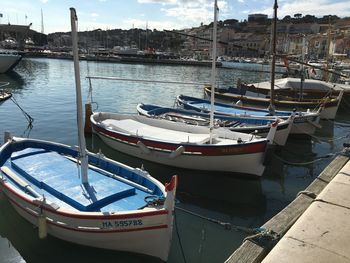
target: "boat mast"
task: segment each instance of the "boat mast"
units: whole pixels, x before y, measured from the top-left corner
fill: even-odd
[[[300,74],[301,79],[300,86],[300,90],[299,101],[302,101],[303,97],[303,90],[305,78],[305,68],[304,64],[302,64],[301,69],[301,76]],[[303,35],[302,42],[302,62],[305,63],[305,59],[306,47],[305,35]]]
[[[214,18],[213,31],[213,35],[212,40],[213,38],[212,53],[212,63],[211,82],[211,101],[210,120],[210,143],[212,143],[212,132],[214,125],[214,94],[215,90],[216,74],[216,57],[217,37],[217,13],[218,9],[217,4],[217,0],[215,0],[214,5]]]
[[[83,184],[88,182],[88,176],[87,172],[88,164],[88,158],[87,154],[86,149],[85,139],[83,131],[84,127],[83,126],[83,117],[82,110],[83,112],[82,101],[81,89],[80,76],[79,62],[78,51],[78,47],[77,24],[77,17],[76,12],[74,8],[70,8],[71,19],[72,39],[72,46],[74,63],[76,94],[77,116],[78,132],[79,148],[81,164],[81,179]]]
[[[274,5],[274,12],[272,36],[272,53],[271,72],[271,87],[270,102],[269,109],[273,114],[275,110],[274,103],[274,94],[275,76],[275,72],[276,52],[276,48],[277,28],[277,10],[278,6],[277,4],[277,0],[275,0]]]

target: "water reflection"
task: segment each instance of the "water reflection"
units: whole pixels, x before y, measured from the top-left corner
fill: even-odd
[[[11,90],[13,93],[22,88],[25,83],[25,81],[23,77],[18,73],[14,71],[12,71],[5,74],[0,74],[0,82],[5,82],[10,84],[6,86],[3,88]]]
[[[159,260],[146,256],[114,251],[89,248],[60,240],[49,235],[46,239],[42,240],[38,239],[38,230],[25,220],[12,208],[10,204],[1,192],[0,194],[0,235],[8,240],[17,250],[26,262],[47,262],[56,263],[66,262],[69,258],[68,262],[89,262],[93,263],[100,262],[114,262],[117,258],[119,262],[162,262]],[[5,253],[11,249],[0,246],[3,252],[0,249],[0,255]],[[8,262],[14,262],[10,258]]]
[[[201,171],[186,170],[154,163],[124,154],[113,149],[108,146],[96,135],[92,135],[87,141],[87,145],[88,149],[94,152],[102,152],[105,156],[129,165],[133,167],[143,167],[153,176],[164,183],[168,182],[173,174],[179,175],[179,184],[177,196],[180,202],[188,203],[198,206],[202,208],[235,216],[254,216],[263,214],[266,206],[266,201],[262,193],[260,180],[256,179],[241,178],[227,174]]]
[[[331,160],[331,158],[320,158],[328,154],[339,152],[342,148],[342,143],[348,140],[350,121],[346,113],[340,113],[334,122],[321,122],[324,128],[316,133],[314,138],[307,140],[288,140],[287,145],[275,153],[262,178],[257,180],[226,176],[222,174],[184,170],[160,165],[125,155],[108,147],[96,136],[87,139],[88,149],[95,152],[102,151],[106,156],[134,167],[142,166],[163,183],[169,181],[173,174],[179,174],[178,206],[208,217],[240,226],[257,227],[263,224],[293,200],[298,192],[306,188]],[[38,59],[25,59],[15,69],[16,73],[6,77],[11,79],[19,93],[15,95],[16,100],[35,120],[29,137],[59,142],[70,145],[77,144],[73,63],[68,60]],[[27,261],[36,263],[65,261],[67,257],[75,261],[98,262],[116,261],[125,262],[154,262],[154,260],[134,255],[93,249],[75,245],[50,237],[44,241],[38,239],[37,231],[14,211],[7,202],[0,200],[0,235],[9,239],[12,244]],[[223,227],[176,209],[176,219],[181,242],[187,262],[223,262],[240,244],[246,233],[225,230]],[[129,112],[134,114],[136,104],[140,102],[172,106],[177,95],[182,94],[199,97],[203,96],[203,89],[201,85],[188,86],[159,84],[160,85],[120,82],[109,82],[97,81],[93,83],[94,99],[98,104],[101,111]],[[83,61],[81,65],[83,100],[87,99],[88,87],[87,82],[83,77],[87,75],[99,75],[141,79],[158,79],[172,81],[195,82],[210,82],[210,68],[200,67],[98,63]],[[0,143],[2,140],[4,131],[8,130],[17,136],[23,136],[27,126],[27,121],[15,105],[10,101],[5,101],[0,107]],[[218,69],[219,81],[231,86],[239,78],[248,82],[255,82],[265,75],[228,69]],[[174,232],[169,262],[181,262],[181,250],[179,240]],[[6,261],[5,254],[0,251],[0,262]]]

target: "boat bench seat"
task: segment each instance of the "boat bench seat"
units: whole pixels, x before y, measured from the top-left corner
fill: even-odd
[[[80,167],[77,167],[76,163],[57,153],[34,148],[27,148],[27,149],[16,153],[11,156],[11,168],[23,178],[40,189],[50,194],[56,198],[81,211],[98,211],[103,207],[124,198],[135,195],[136,191],[135,187],[129,185],[125,183],[104,175],[95,170],[89,169],[88,177],[89,179],[88,183],[82,184],[79,174]]]
[[[169,129],[153,126],[130,119],[118,120],[110,119],[106,119],[101,123],[107,128],[113,130],[148,139],[160,140],[172,143],[188,143],[203,144],[209,142],[210,138],[209,133],[190,133],[181,131],[177,131]]]

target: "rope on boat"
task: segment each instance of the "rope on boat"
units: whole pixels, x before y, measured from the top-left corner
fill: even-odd
[[[19,108],[27,120],[28,122],[28,128],[30,128],[30,130],[33,126],[34,118],[31,117],[19,104],[13,96],[10,98],[15,105]]]

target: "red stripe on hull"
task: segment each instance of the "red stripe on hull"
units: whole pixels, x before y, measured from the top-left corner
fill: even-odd
[[[96,230],[80,229],[67,227],[60,224],[55,223],[51,221],[46,221],[48,224],[53,225],[56,227],[78,232],[95,233],[102,234],[100,233],[106,234],[122,232],[130,232],[141,231],[159,229],[167,228],[168,227],[167,225],[163,225],[148,227],[131,229],[113,230]],[[16,206],[31,216],[35,218],[37,218],[37,216],[24,208],[15,201],[12,199],[8,197],[11,204]]]
[[[126,219],[138,217],[138,218],[143,217],[159,215],[166,215],[168,214],[168,210],[162,209],[164,210],[146,212],[142,213],[125,214],[119,215],[107,215],[109,216],[103,215],[88,215],[69,213],[55,210],[47,207],[43,207],[43,210],[48,212],[66,217],[73,218],[81,219],[98,220],[107,220],[122,219]],[[34,206],[38,206],[35,204],[29,199],[19,194],[4,184],[2,184],[4,188],[19,198],[23,201]]]
[[[261,142],[252,143],[246,144],[240,144],[229,146],[222,145],[218,146],[206,145],[183,145],[185,149],[184,155],[192,153],[204,155],[232,155],[245,154],[256,153],[265,151],[267,142],[263,141]],[[153,150],[166,151],[173,151],[177,149],[181,144],[169,143],[161,142],[139,138],[135,136],[130,136],[115,132],[104,129],[97,125],[93,124],[93,128],[96,132],[118,141],[136,146],[137,142],[140,141],[146,146],[152,148],[156,148]]]

